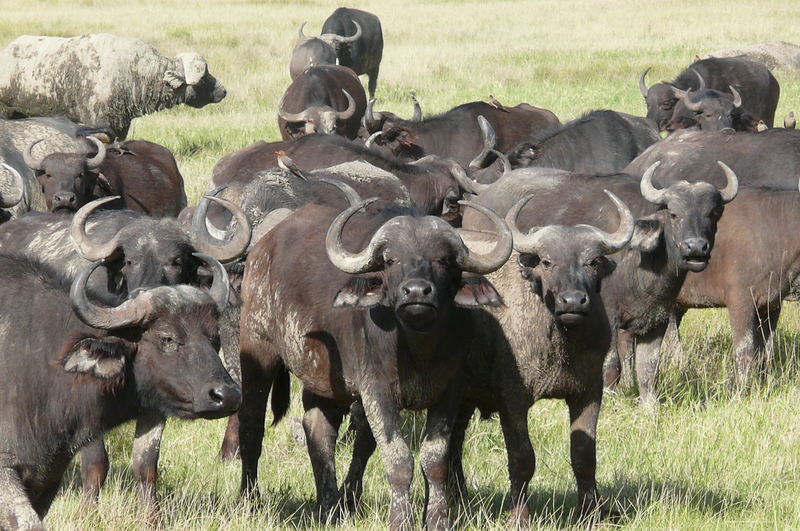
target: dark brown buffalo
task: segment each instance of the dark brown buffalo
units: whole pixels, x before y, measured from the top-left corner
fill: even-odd
[[[459,404],[462,347],[469,341],[469,329],[459,325],[466,307],[500,304],[499,296],[482,275],[500,268],[511,252],[511,235],[503,221],[486,208],[478,209],[492,219],[492,228],[500,233],[500,240],[488,254],[473,254],[467,249],[455,229],[433,216],[417,217],[397,206],[362,211],[373,201],[360,202],[341,213],[322,205],[309,205],[292,214],[261,239],[249,255],[243,289],[241,350],[243,402],[240,416],[243,493],[256,488],[258,460],[261,452],[267,395],[290,371],[302,381],[305,414],[303,422],[315,477],[319,510],[324,517],[337,509],[340,499],[333,458],[336,435],[342,416],[353,401],[360,397],[387,473],[392,496],[388,526],[393,529],[410,526],[413,520],[409,489],[413,474],[413,456],[400,430],[400,409],[429,409],[420,461],[427,481],[426,525],[434,530],[447,527],[449,521],[444,489],[448,435]],[[279,418],[288,403],[276,405]],[[478,275],[471,279],[462,278],[462,271]]]
[[[366,112],[364,119],[366,128],[370,134],[381,132],[388,135],[393,128],[401,128],[409,134],[410,147],[403,149],[402,145],[392,147],[395,155],[402,157],[417,157],[423,154],[433,154],[453,159],[466,168],[484,148],[486,136],[479,125],[478,117],[482,116],[492,128],[495,134],[494,148],[505,153],[538,131],[560,123],[558,119],[552,112],[524,103],[511,107],[500,108],[484,102],[471,102],[456,107],[442,114],[425,118],[419,121],[392,119],[395,114]],[[481,161],[481,165],[486,165],[490,160]]]
[[[768,127],[772,127],[780,92],[780,88],[778,82],[765,66],[761,63],[741,57],[734,58],[709,58],[694,62],[671,82],[655,84],[648,88],[646,84],[645,77],[650,68],[646,69],[640,76],[639,87],[648,109],[647,117],[655,122],[659,128],[663,130],[672,116],[680,95],[684,95],[687,90],[697,91],[703,81],[708,88],[727,94],[732,86],[741,98],[742,111],[750,114],[756,122],[762,119]]]
[[[515,228],[518,215],[531,196],[521,199],[505,218],[514,233],[514,247],[518,254],[497,271],[486,276],[503,296],[505,306],[472,310],[468,328],[477,330],[468,347],[464,369],[467,389],[450,445],[451,472],[458,478],[458,485],[463,489],[465,485],[461,463],[465,431],[476,406],[485,415],[499,411],[508,455],[511,492],[508,498],[512,507],[510,525],[528,525],[527,488],[534,472],[535,460],[528,429],[528,411],[534,402],[542,398],[564,398],[569,406],[571,461],[577,482],[581,515],[589,515],[598,507],[599,499],[595,478],[595,434],[602,393],[602,372],[603,362],[611,342],[612,333],[600,293],[601,283],[615,269],[614,259],[606,257],[627,246],[635,229],[633,215],[621,201],[609,193],[619,215],[618,228],[610,234],[590,225],[536,227],[525,233]],[[367,456],[355,456],[348,477],[349,481],[359,484]],[[354,449],[370,448],[367,432],[359,425]],[[481,231],[470,235],[468,242],[474,246],[481,238]],[[533,223],[523,217],[518,220],[525,226],[538,225],[540,217]]]
[[[383,49],[383,38],[380,20],[376,15],[359,9],[339,7],[323,23],[321,39],[327,37],[334,45],[339,64],[353,69],[357,75],[365,74],[369,77],[368,88],[370,97],[374,97]]]
[[[278,108],[278,123],[282,138],[288,140],[316,132],[326,134],[337,134],[352,139],[357,138],[361,120],[366,108],[366,95],[358,78],[352,70],[346,67],[328,65],[311,67],[305,71],[293,81],[285,91]]]
[[[650,147],[625,168],[624,172],[640,177],[650,165],[657,161],[662,162],[658,173],[654,178],[654,183],[660,187],[685,179],[690,180],[702,179],[718,186],[724,186],[725,176],[718,171],[717,161],[723,161],[736,173],[742,184],[785,190],[796,190],[798,177],[800,173],[800,130],[776,128],[756,134],[742,133],[729,134],[699,131],[686,131],[674,134]]]
[[[630,175],[590,176],[573,174],[559,170],[526,168],[509,172],[479,195],[476,200],[503,215],[509,211],[520,196],[535,194],[523,211],[535,225],[588,223],[601,227],[613,226],[601,200],[604,189],[611,191],[627,205],[636,217],[636,229],[630,244],[616,256],[618,267],[602,282],[601,292],[613,331],[637,337],[636,367],[642,399],[648,404],[657,401],[657,383],[654,372],[661,340],[674,302],[689,271],[702,271],[708,264],[713,247],[717,224],[726,203],[736,196],[738,184],[735,173],[726,167],[717,167],[717,172],[727,176],[727,185],[721,189],[699,179],[692,183],[681,181],[662,188],[653,185],[651,181],[659,168],[656,162],[646,172],[641,181]],[[476,229],[482,222],[467,212],[463,224]]]
[[[170,216],[176,217],[186,205],[183,179],[172,154],[167,148],[147,141],[138,140],[112,144],[108,147],[94,137],[87,137],[96,147],[96,154],[74,153],[54,153],[40,159],[33,156],[32,151],[37,141],[30,144],[23,153],[25,162],[36,174],[49,209],[53,212],[73,212],[94,199],[118,194],[121,198],[108,206],[111,208],[123,208],[140,212],[157,217]]]
[[[209,293],[189,285],[149,289],[113,308],[99,293],[86,293],[87,278],[102,262],[86,265],[70,287],[70,279],[46,265],[19,255],[1,254],[0,275],[3,279],[0,313],[0,340],[5,347],[0,354],[0,397],[0,526],[4,529],[44,529],[41,521],[52,503],[64,473],[77,450],[110,429],[152,410],[165,416],[216,418],[235,412],[241,401],[240,391],[221,364],[218,355],[217,315],[227,302],[227,281],[223,267],[209,257],[204,258],[214,270],[214,282]],[[47,316],[47,333],[31,333],[41,325],[42,316]]]
[[[200,251],[223,261],[233,261],[246,250],[250,239],[250,228],[244,213],[233,204],[217,198],[202,198],[191,227],[184,227],[172,218],[153,219],[140,213],[124,210],[92,211],[113,198],[104,198],[83,206],[74,216],[48,213],[30,213],[0,226],[0,252],[21,254],[57,269],[68,279],[73,279],[88,261],[103,259],[106,266],[94,272],[89,281],[91,288],[108,290],[120,302],[144,289],[180,284],[205,285],[207,276],[203,271],[203,263],[194,253]],[[165,420],[161,414],[151,413],[138,418],[134,443],[134,475],[139,484],[142,504],[157,511],[156,484],[159,443]],[[98,438],[82,449],[81,466],[84,494],[91,499],[96,498],[107,475],[109,464],[102,438]],[[204,219],[208,204],[212,199],[233,210],[238,229],[230,240],[218,241],[208,233]]]

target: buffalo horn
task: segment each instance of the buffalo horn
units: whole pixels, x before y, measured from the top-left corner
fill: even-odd
[[[97,153],[94,157],[86,159],[85,164],[86,169],[96,169],[102,164],[105,159],[106,155],[106,148],[104,144],[98,139],[92,136],[88,136],[87,139],[95,144],[97,148]]]
[[[650,202],[656,204],[663,204],[667,201],[666,190],[660,190],[655,188],[652,183],[653,174],[661,163],[661,161],[657,161],[647,168],[647,169],[644,173],[640,182],[640,190],[644,198]]]
[[[719,191],[724,204],[733,200],[736,196],[738,192],[738,179],[735,173],[731,168],[721,161],[717,161],[717,163],[723,170],[727,179],[726,187]]]
[[[615,204],[619,213],[620,221],[617,231],[611,234],[591,225],[578,225],[578,227],[583,227],[588,229],[595,233],[599,238],[604,254],[612,254],[624,248],[629,242],[633,234],[635,225],[633,215],[627,206],[616,196],[608,190],[603,190]]]
[[[675,94],[679,99],[683,99],[684,104],[686,108],[692,111],[702,111],[702,106],[700,102],[692,102],[691,96],[693,91],[689,90],[685,91],[674,90]]]
[[[477,195],[490,186],[487,184],[479,183],[471,179],[460,165],[454,161],[450,161],[450,173],[454,179],[462,189],[469,193]]]
[[[354,115],[356,108],[355,102],[353,98],[346,90],[341,89],[348,101],[348,107],[343,111],[337,111],[336,113],[337,119],[342,120],[346,120],[350,118]]]
[[[13,167],[3,162],[2,165],[13,177],[14,183],[7,194],[4,194],[0,199],[0,208],[9,208],[14,206],[22,200],[24,193],[24,188],[25,186],[22,175]]]
[[[230,292],[230,282],[226,271],[220,262],[211,256],[200,252],[192,254],[207,264],[213,272],[213,277],[212,284],[208,292],[211,297],[214,301],[219,311],[222,312],[226,307],[228,303]]]
[[[373,133],[365,142],[365,146],[367,149],[371,149],[374,143],[378,136],[382,135],[382,131],[380,131]]]
[[[337,216],[331,224],[326,234],[326,251],[329,259],[338,269],[351,274],[358,274],[373,271],[380,265],[379,257],[375,254],[382,241],[384,224],[373,236],[368,245],[358,253],[351,253],[345,249],[342,240],[342,231],[346,223],[355,213],[364,208],[378,199],[374,197],[359,202],[349,207]]]
[[[283,119],[288,122],[306,122],[308,114],[308,110],[304,110],[299,113],[290,113],[285,110],[284,105],[286,96],[285,92],[280,102],[278,109],[278,115]]]
[[[648,67],[640,74],[639,81],[639,85],[640,91],[643,97],[647,98],[648,91],[648,87],[646,85],[645,78],[647,74],[653,67]]]
[[[469,164],[469,168],[481,168],[490,150],[494,148],[496,143],[496,133],[487,119],[480,114],[477,119],[484,141],[484,145],[481,151]]]
[[[733,103],[734,107],[738,108],[742,106],[742,101],[741,97],[739,93],[733,86],[729,85],[729,88],[733,97]]]
[[[86,293],[86,285],[90,276],[95,269],[106,262],[103,260],[99,260],[89,264],[81,270],[79,274],[72,284],[70,291],[70,300],[72,307],[79,319],[88,325],[98,329],[111,330],[145,322],[153,310],[152,298],[146,291],[134,299],[129,299],[116,307],[105,307],[96,305],[90,302]]]
[[[119,245],[118,235],[116,235],[108,241],[102,244],[98,244],[92,241],[86,233],[86,221],[93,210],[106,203],[120,199],[120,196],[110,196],[91,201],[79,209],[73,216],[70,227],[70,237],[75,247],[84,259],[92,261],[104,259],[109,257],[115,252]]]
[[[364,117],[364,125],[367,130],[374,133],[374,130],[381,126],[381,122],[383,117],[381,113],[377,113],[377,117],[374,111],[374,105],[376,101],[376,98],[372,98],[368,101]]]
[[[423,119],[423,115],[420,103],[413,93],[411,95],[414,110],[410,121],[415,122],[421,122]]]
[[[512,171],[511,165],[507,155],[497,150],[493,149],[490,152],[494,153],[501,162],[503,167],[503,176]]]
[[[349,206],[353,206],[361,202],[362,200],[358,192],[349,185],[337,179],[325,178],[320,178],[318,181],[334,186],[344,193],[348,201]]]
[[[705,80],[697,70],[693,68],[692,71],[694,72],[697,77],[699,81],[699,85],[697,91],[700,91],[705,90]]]
[[[33,157],[32,150],[34,146],[44,139],[39,139],[34,141],[27,146],[23,152],[23,159],[26,164],[31,170],[38,171],[42,171],[42,165],[43,159],[37,159]]]
[[[485,206],[468,200],[460,200],[459,205],[472,208],[485,215],[493,223],[497,230],[498,240],[492,251],[483,255],[474,255],[465,250],[458,258],[458,263],[463,271],[480,274],[488,274],[502,267],[508,259],[513,249],[514,240],[511,229],[495,211]]]
[[[213,196],[225,187],[220,187],[203,196],[193,214],[191,230],[191,237],[192,243],[197,250],[214,257],[221,262],[230,262],[240,257],[246,251],[252,235],[252,229],[244,211],[232,202]],[[215,238],[210,234],[206,225],[206,215],[211,201],[217,203],[231,212],[237,223],[237,229],[232,239],[228,241],[222,241]]]
[[[353,42],[357,40],[361,37],[362,33],[361,27],[359,23],[353,20],[352,21],[356,28],[356,33],[351,36],[343,36],[336,34],[322,34],[320,38],[327,41],[337,43],[349,43]]]
[[[298,38],[301,42],[302,41],[306,40],[307,38],[304,34],[303,30],[305,25],[307,24],[307,22],[303,22],[299,28],[298,34]]]

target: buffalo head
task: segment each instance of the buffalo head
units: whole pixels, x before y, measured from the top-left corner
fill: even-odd
[[[281,118],[287,122],[304,123],[304,130],[305,134],[321,133],[324,134],[335,134],[337,127],[337,121],[350,119],[355,113],[356,109],[356,104],[353,98],[346,90],[341,89],[348,102],[347,108],[343,111],[339,111],[329,106],[317,106],[308,108],[298,113],[290,113],[286,111],[284,106],[285,102],[286,94],[282,98],[279,106],[278,113]]]
[[[649,217],[637,220],[636,232],[631,245],[645,252],[656,250],[662,237],[666,246],[668,263],[677,269],[691,271],[702,271],[707,266],[714,243],[717,223],[723,213],[724,205],[734,199],[738,192],[738,180],[736,174],[725,163],[717,162],[727,176],[727,186],[721,190],[705,181],[694,182],[680,181],[662,189],[656,189],[652,182],[653,175],[661,162],[656,162],[646,170],[641,180],[640,187],[643,197],[651,202],[662,206],[661,210]]]
[[[612,193],[605,191],[617,207],[620,222],[616,232],[610,234],[590,225],[534,227],[524,234],[517,227],[517,217],[524,206],[533,196],[529,195],[518,202],[509,212],[506,219],[514,235],[514,248],[520,253],[518,258],[522,277],[530,282],[532,290],[536,293],[559,322],[566,326],[574,326],[582,323],[602,305],[599,299],[600,284],[602,279],[614,270],[615,263],[605,256],[623,249],[629,242],[634,232],[634,219],[628,207]]]
[[[211,103],[218,103],[226,97],[227,91],[208,70],[207,61],[197,53],[180,53],[174,60],[176,64],[176,70],[167,70],[164,75],[164,80],[174,91],[180,101],[194,108],[200,108]]]

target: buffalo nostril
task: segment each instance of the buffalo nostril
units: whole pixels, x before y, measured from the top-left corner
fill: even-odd
[[[424,295],[428,295],[431,293],[432,289],[433,288],[429,285],[427,285],[423,288],[422,292]]]
[[[209,390],[209,397],[213,403],[219,405],[223,403],[225,398],[223,390],[219,388],[213,388]]]
[[[587,297],[585,295],[581,298],[580,303],[582,305],[586,305],[588,301]]]

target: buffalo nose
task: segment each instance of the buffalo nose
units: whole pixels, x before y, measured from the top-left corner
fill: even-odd
[[[64,206],[73,206],[76,202],[76,197],[74,193],[60,193],[54,194],[53,199],[53,203],[57,205]]]
[[[409,298],[419,298],[428,297],[433,292],[433,288],[432,284],[424,280],[419,279],[415,279],[404,282],[401,286],[402,294]]]
[[[242,398],[240,389],[235,385],[219,385],[211,387],[208,391],[208,398],[213,409],[217,409],[223,411],[234,411],[238,409],[241,403]]]
[[[588,311],[589,303],[588,295],[584,292],[579,290],[572,290],[570,291],[562,292],[556,297],[557,305],[557,311],[560,313],[584,313]]]
[[[684,255],[689,256],[704,256],[708,254],[709,250],[709,242],[704,238],[686,238],[682,244],[682,250]]]

